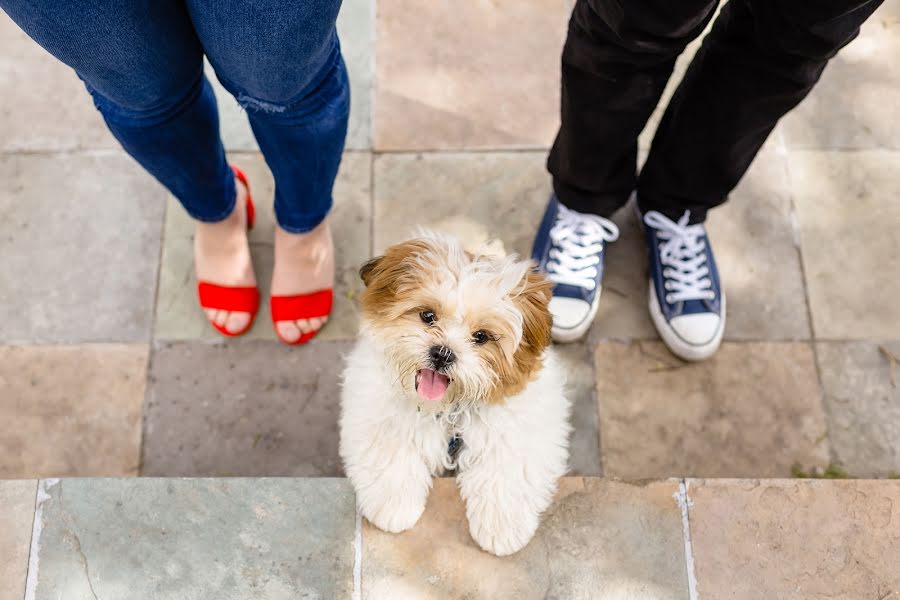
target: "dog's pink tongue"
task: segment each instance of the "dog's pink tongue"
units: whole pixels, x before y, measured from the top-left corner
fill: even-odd
[[[441,374],[429,369],[423,369],[418,372],[417,387],[417,392],[420,397],[427,401],[438,401],[442,399],[445,394],[449,384],[449,378]]]

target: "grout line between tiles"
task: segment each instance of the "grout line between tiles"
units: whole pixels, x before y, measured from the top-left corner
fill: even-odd
[[[59,479],[40,479],[37,484],[33,522],[32,534],[29,552],[24,600],[34,600],[35,597],[39,567],[40,541],[43,525],[43,505],[50,497],[47,491],[59,482]]]
[[[361,600],[361,581],[362,559],[362,515],[357,507],[356,514],[355,525],[354,548],[353,588],[352,596],[353,600]]]
[[[29,541],[29,545],[28,560],[26,564],[26,576],[25,581],[26,585],[23,594],[27,594],[27,588],[28,574],[31,569],[31,554],[34,547],[34,533],[37,511],[38,491],[40,488],[40,480],[35,481],[35,489],[34,508],[32,518],[32,535]]]
[[[688,494],[688,484],[686,479],[679,479],[679,489],[674,495],[677,503],[681,511],[683,532],[684,551],[687,574],[689,596],[690,600],[699,600],[699,596],[697,590],[697,583],[695,573],[694,559],[690,531],[689,512],[692,502]]]

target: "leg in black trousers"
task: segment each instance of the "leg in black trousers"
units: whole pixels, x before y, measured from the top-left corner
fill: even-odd
[[[555,193],[564,205],[577,211],[608,217],[626,202],[636,186],[637,138],[657,104],[672,72],[676,60],[686,46],[702,32],[714,13],[719,0],[631,0],[619,2],[612,0],[576,0],[562,57],[562,84],[561,127],[548,160],[548,169],[553,176]]]
[[[692,223],[704,220],[707,209],[722,203],[740,179],[778,120],[808,94],[831,57],[858,34],[859,28],[883,0],[731,0],[724,8],[672,99],[658,129],[647,163],[636,183],[637,137],[658,102],[679,53],[702,31],[714,12],[716,0],[657,2],[649,0],[578,0],[572,16],[562,60],[562,125],[547,163],[557,196],[567,207],[608,217],[626,202],[632,189],[638,187],[642,210],[656,210],[675,220],[690,209]]]
[[[692,223],[703,222],[708,209],[723,203],[744,174],[779,119],[799,103],[816,84],[830,58],[858,35],[860,26],[883,1],[817,0],[731,0],[724,7],[674,95],[657,130],[648,159],[640,175],[638,194],[642,211],[656,210],[675,220],[689,210]]]

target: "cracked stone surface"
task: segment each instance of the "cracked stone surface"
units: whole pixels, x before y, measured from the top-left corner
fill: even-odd
[[[690,512],[690,526],[699,598],[768,599],[784,600],[864,599],[894,600],[900,596],[900,492],[900,481],[725,481],[699,480],[690,482],[689,495],[693,502]]]
[[[190,480],[123,479],[119,480],[65,480],[46,487],[35,600],[70,600],[186,598],[193,600],[236,600],[250,598],[349,598],[352,591],[353,543],[355,524],[354,496],[347,481],[335,479],[303,480],[244,480],[240,479]]]
[[[0,600],[23,600],[25,589],[25,583],[31,539],[37,484],[36,480],[19,480],[17,481],[0,481]]]
[[[571,478],[562,480],[556,502],[547,510],[535,538],[520,552],[510,557],[498,558],[481,551],[469,536],[465,511],[452,478],[436,479],[425,513],[415,528],[397,535],[382,532],[364,520],[363,535],[362,598],[366,600],[437,600],[450,597],[461,598],[571,599],[614,598],[624,600],[688,600],[681,513],[673,496],[679,485],[674,481],[633,484],[614,481]]]

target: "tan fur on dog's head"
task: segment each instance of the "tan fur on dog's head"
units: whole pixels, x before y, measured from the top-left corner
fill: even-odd
[[[511,257],[502,258],[473,255],[464,251],[456,240],[431,234],[387,248],[384,255],[367,262],[359,272],[366,286],[361,298],[363,328],[378,344],[398,371],[401,384],[413,394],[418,383],[418,373],[433,366],[429,361],[429,350],[438,347],[450,350],[455,358],[452,364],[439,370],[451,380],[443,402],[468,401],[498,402],[521,391],[541,368],[543,352],[550,343],[551,317],[548,308],[551,284],[533,270],[531,263]]]

